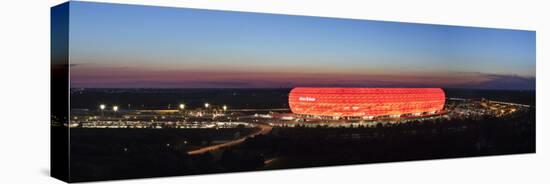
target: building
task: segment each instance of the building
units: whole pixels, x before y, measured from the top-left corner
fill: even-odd
[[[420,116],[427,114],[433,114],[443,110],[445,102],[445,96],[444,91],[440,88],[320,88],[298,87],[291,90],[289,97],[289,105],[292,112],[299,115],[312,116],[337,119],[342,118],[357,118],[370,119],[378,117]]]

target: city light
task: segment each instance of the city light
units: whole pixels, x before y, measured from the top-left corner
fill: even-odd
[[[224,112],[225,111],[227,110],[227,106],[225,104],[223,107]]]
[[[118,111],[118,106],[113,106],[113,111],[116,111],[114,112]]]
[[[180,104],[179,107],[181,110],[185,109],[185,104]]]
[[[205,103],[204,106],[206,108],[207,108],[211,105],[209,103]]]
[[[101,116],[105,115],[103,113],[103,111],[106,107],[106,105],[102,104],[101,103],[99,107],[101,111]]]

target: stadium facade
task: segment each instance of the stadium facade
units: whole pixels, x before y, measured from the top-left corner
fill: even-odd
[[[307,116],[314,116],[332,118],[358,118],[369,119],[382,117],[420,116],[439,112],[443,110],[445,102],[445,92],[440,88],[322,88],[298,87],[291,90],[289,97],[289,104],[291,111],[295,114]]]

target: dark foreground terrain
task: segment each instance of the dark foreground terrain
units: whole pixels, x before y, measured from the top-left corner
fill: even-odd
[[[348,164],[371,163],[464,157],[508,154],[535,153],[535,112],[531,112],[523,112],[514,116],[500,119],[488,117],[477,120],[438,120],[379,126],[375,128],[284,128],[275,129],[270,135],[252,139],[240,148],[231,151],[235,152],[248,152],[253,149],[263,153],[269,153],[270,163],[265,165],[262,169],[294,168]]]
[[[202,160],[193,161],[194,158],[186,155],[188,151],[209,145],[218,144],[225,141],[239,138],[247,135],[256,130],[255,128],[192,129],[106,129],[84,128],[74,128],[70,130],[71,142],[71,154],[70,158],[71,174],[71,181],[83,181],[160,176],[173,175],[190,172],[189,168],[194,168],[202,164]]]
[[[294,128],[273,128],[270,134],[257,136],[246,141],[240,145],[200,155],[186,155],[187,150],[206,145],[213,144],[212,140],[219,140],[237,137],[236,132],[241,135],[247,134],[252,129],[228,129],[221,131],[213,129],[163,129],[159,130],[145,129],[71,129],[71,181],[83,181],[199,174],[274,169],[385,162],[478,156],[525,153],[535,153],[535,109],[527,109],[510,116],[498,118],[486,117],[476,120],[437,120],[399,124],[390,124],[367,128],[329,128],[325,127],[309,128],[302,127]]]

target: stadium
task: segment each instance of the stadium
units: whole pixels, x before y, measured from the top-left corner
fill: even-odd
[[[306,117],[317,117],[329,119],[352,118],[370,119],[387,117],[390,118],[426,116],[436,114],[443,110],[445,102],[445,92],[440,88],[321,88],[297,87],[290,91],[288,99],[291,111],[295,114]]]

